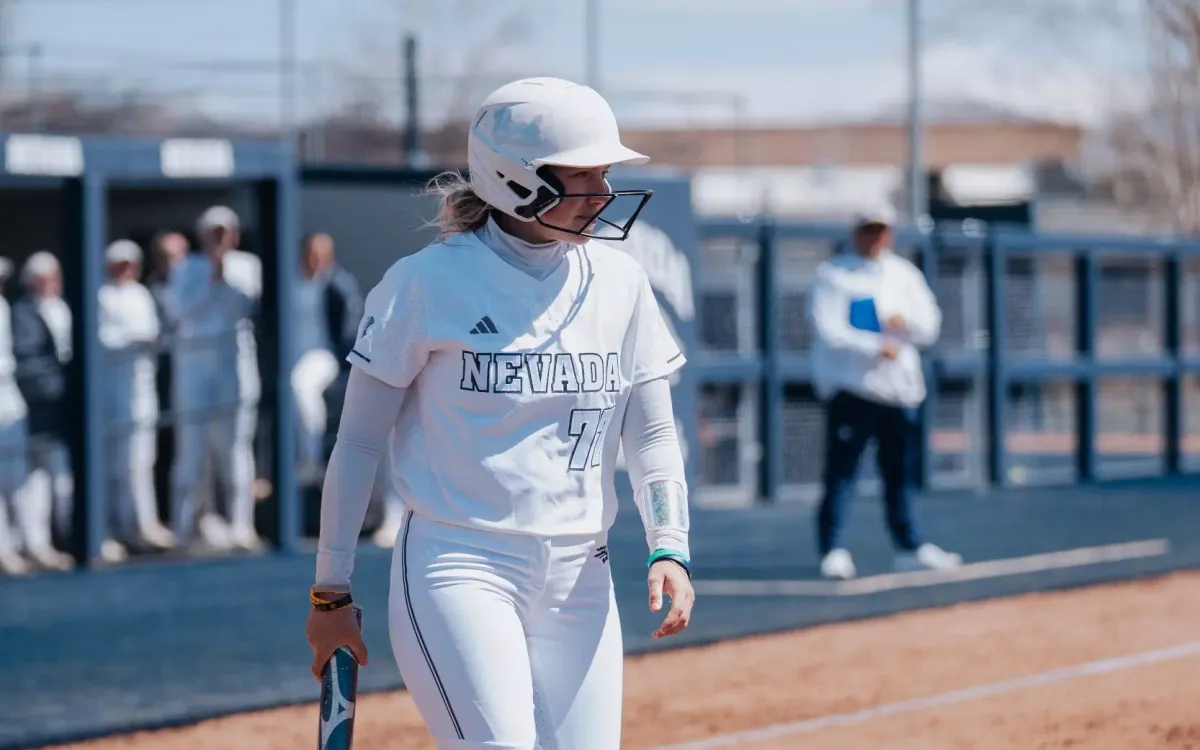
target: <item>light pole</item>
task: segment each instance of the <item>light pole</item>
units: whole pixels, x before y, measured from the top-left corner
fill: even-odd
[[[908,0],[908,81],[909,85],[908,126],[908,219],[914,224],[927,212],[926,187],[924,171],[923,140],[924,134],[921,86],[922,82],[921,67],[922,44],[919,0]]]
[[[294,152],[297,147],[297,114],[296,110],[297,64],[297,45],[296,20],[298,0],[279,0],[278,26],[280,57],[279,63],[280,75],[280,137]]]
[[[585,11],[585,84],[595,89],[599,90],[600,85],[599,74],[600,15],[599,0],[586,0]]]

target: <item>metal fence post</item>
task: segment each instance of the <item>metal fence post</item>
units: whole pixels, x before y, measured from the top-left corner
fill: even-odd
[[[1077,254],[1074,265],[1078,304],[1076,314],[1077,355],[1088,365],[1076,384],[1077,479],[1081,482],[1091,482],[1096,477],[1096,401],[1097,397],[1096,350],[1095,346],[1098,306],[1096,297],[1098,290],[1098,264],[1092,253],[1085,250]]]
[[[772,221],[763,221],[760,230],[759,281],[761,306],[760,346],[764,368],[760,382],[763,448],[760,470],[762,497],[768,501],[776,501],[782,484],[783,434],[783,385],[780,367],[779,298],[779,262],[778,241]]]
[[[922,362],[926,383],[927,396],[920,409],[920,436],[917,486],[923,490],[929,488],[933,473],[933,461],[934,453],[930,445],[933,423],[936,418],[939,387],[939,370],[936,364],[936,355],[929,353],[923,353]],[[920,245],[921,255],[920,266],[931,289],[936,289],[939,270],[939,238],[932,233],[923,233]]]
[[[1183,401],[1182,397],[1183,379],[1181,360],[1184,355],[1182,348],[1182,293],[1181,286],[1183,278],[1180,256],[1175,251],[1164,257],[1164,307],[1162,311],[1164,318],[1164,348],[1170,364],[1170,369],[1164,380],[1164,409],[1165,471],[1169,474],[1179,474],[1182,470],[1182,445],[1183,431],[1182,416]]]
[[[278,513],[278,547],[281,552],[297,551],[302,531],[299,487],[296,469],[297,461],[295,422],[290,375],[295,356],[294,338],[291,322],[294,316],[294,293],[300,266],[299,231],[299,176],[293,153],[283,153],[284,164],[275,180],[273,218],[275,224],[277,299],[277,354],[280,365],[278,375],[276,413],[276,449]]]
[[[1008,485],[1005,439],[1007,416],[1006,398],[1008,385],[1007,358],[1004,351],[1006,340],[1006,254],[1004,246],[995,230],[990,230],[983,245],[989,339],[988,352],[988,376],[989,384],[988,411],[989,419],[988,470],[992,484],[1002,486]]]
[[[104,419],[101,396],[103,377],[99,331],[99,291],[104,279],[104,251],[107,234],[107,181],[102,173],[89,169],[79,180],[81,217],[82,295],[79,314],[80,340],[82,346],[83,394],[82,412],[83,432],[83,461],[74,464],[82,467],[82,482],[76,481],[76,503],[81,497],[84,504],[82,562],[89,567],[100,557],[100,549],[108,531],[105,453]]]

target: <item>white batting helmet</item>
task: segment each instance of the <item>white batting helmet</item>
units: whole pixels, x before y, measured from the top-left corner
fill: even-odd
[[[519,80],[500,87],[485,99],[473,117],[468,138],[468,161],[471,186],[477,196],[496,209],[523,222],[535,221],[553,229],[587,237],[623,240],[653,191],[645,190],[610,191],[603,193],[568,193],[549,167],[559,166],[589,168],[611,165],[645,163],[649,158],[624,146],[621,141],[615,116],[607,101],[594,89],[562,79],[539,77]],[[548,224],[541,218],[563,198],[603,197],[608,199],[595,216],[598,222],[616,230],[618,236],[598,235]],[[600,216],[620,196],[640,197],[640,202],[630,217],[619,225]]]

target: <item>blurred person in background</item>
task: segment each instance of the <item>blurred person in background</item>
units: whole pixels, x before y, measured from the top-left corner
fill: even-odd
[[[336,264],[334,240],[328,234],[318,233],[305,238],[301,256],[301,276],[296,295],[295,345],[298,356],[291,372],[291,383],[299,415],[301,477],[311,483],[319,482],[324,459],[328,417],[326,393],[330,386],[350,366],[346,360],[357,336],[357,328],[362,318],[363,301],[355,278]]]
[[[186,257],[190,250],[190,242],[181,232],[164,230],[156,233],[152,241],[151,256],[153,261],[145,282],[154,299],[160,327],[160,335],[157,361],[156,384],[160,414],[166,414],[168,419],[160,419],[156,435],[156,456],[173,456],[175,451],[174,434],[174,406],[171,396],[173,375],[171,354],[174,348],[175,331],[172,320],[165,306],[171,273]],[[156,461],[154,469],[155,483],[160,515],[165,518],[170,515],[171,481],[171,461]]]
[[[914,518],[911,501],[920,461],[919,407],[927,397],[919,349],[932,346],[940,335],[941,310],[920,269],[892,251],[894,213],[886,208],[857,216],[852,236],[853,251],[823,262],[816,271],[809,312],[816,332],[813,352],[814,386],[826,409],[824,491],[817,517],[820,572],[827,578],[848,579],[857,575],[853,558],[842,542],[845,509],[854,496],[859,463],[868,443],[874,438],[884,490],[887,524],[896,553],[896,570],[953,568],[961,564],[961,557],[922,540]]]
[[[107,432],[107,464],[110,475],[108,494],[110,530],[119,544],[165,549],[173,546],[173,536],[161,523],[158,513],[153,470],[156,457],[156,432],[159,410],[156,377],[156,362],[160,330],[158,313],[151,292],[137,280],[141,277],[142,250],[134,241],[123,239],[111,243],[106,251],[108,281],[99,289],[99,338],[105,353],[103,392]]]
[[[238,407],[235,423],[232,469],[233,477],[229,482],[230,494],[226,496],[226,517],[230,527],[230,541],[235,547],[252,551],[260,550],[263,545],[255,527],[256,475],[255,440],[261,391],[261,379],[259,370],[256,321],[262,294],[262,265],[259,256],[238,248],[241,239],[240,220],[233,210],[225,206],[212,206],[200,218],[197,225],[198,242],[205,248],[225,248],[221,256],[222,278],[244,301],[241,316],[236,320],[237,338],[237,361]]]
[[[172,401],[176,414],[176,453],[172,479],[173,524],[177,540],[191,540],[202,497],[213,489],[204,486],[206,461],[211,460],[228,511],[225,520],[210,512],[199,517],[200,534],[206,544],[220,548],[237,547],[255,551],[262,546],[254,527],[254,465],[253,442],[260,390],[253,320],[261,293],[261,263],[256,256],[236,249],[240,238],[240,221],[231,209],[217,205],[205,211],[196,223],[200,252],[190,254],[174,268],[165,298],[168,315],[176,331],[176,345],[172,355],[173,385]]]
[[[163,301],[172,271],[185,259],[190,249],[188,241],[183,234],[173,231],[163,231],[155,235],[152,247],[152,266],[145,282],[152,294],[159,309],[160,324],[166,323],[162,318]]]
[[[31,570],[31,566],[21,555],[23,532],[17,531],[20,525],[32,520],[26,504],[21,501],[21,490],[28,476],[27,408],[16,382],[16,363],[14,359],[10,307],[3,294],[3,287],[12,276],[13,262],[7,258],[0,258],[0,575],[23,575]]]
[[[20,501],[28,515],[22,527],[27,555],[46,568],[64,570],[73,566],[73,558],[57,548],[70,540],[74,499],[74,481],[70,455],[66,440],[70,420],[66,369],[72,358],[72,313],[62,297],[61,267],[55,256],[45,251],[37,251],[27,259],[20,273],[24,294],[12,305],[12,332],[17,384],[28,408],[29,448],[28,456],[30,473]],[[119,551],[110,544],[100,552],[117,557]]]

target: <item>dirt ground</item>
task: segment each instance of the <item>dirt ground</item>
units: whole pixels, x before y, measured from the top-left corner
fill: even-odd
[[[1158,579],[961,605],[627,659],[624,748],[651,748],[853,712],[1080,665],[1200,641],[1200,573],[1181,573]],[[1198,655],[993,694],[934,708],[885,711],[840,725],[810,728],[802,732],[709,745],[753,750],[782,749],[859,750],[872,747],[893,750],[1080,748],[1118,750],[1200,748],[1200,659]],[[317,724],[315,704],[218,719],[179,729],[129,735],[62,747],[83,750],[193,750],[290,750],[313,746]],[[433,749],[406,693],[363,695],[357,709],[355,750]],[[702,597],[694,616],[704,617]]]

